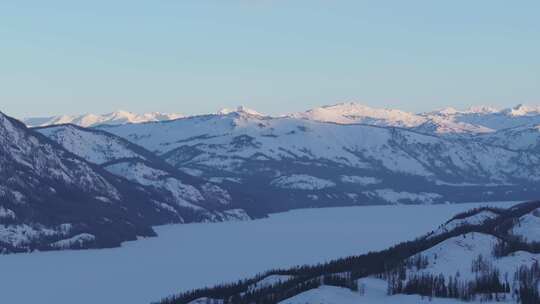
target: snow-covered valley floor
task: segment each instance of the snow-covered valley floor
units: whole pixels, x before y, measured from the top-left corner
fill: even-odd
[[[469,204],[451,205],[381,206],[332,208],[299,210],[273,215],[269,218],[255,221],[161,226],[156,228],[159,237],[125,243],[121,248],[98,250],[35,253],[0,256],[0,303],[21,304],[34,303],[77,304],[114,303],[147,304],[168,295],[190,289],[243,279],[273,268],[294,266],[300,264],[312,264],[332,259],[386,248],[399,242],[415,238],[436,228],[457,213],[486,204]],[[511,206],[513,202],[488,204],[504,207]]]

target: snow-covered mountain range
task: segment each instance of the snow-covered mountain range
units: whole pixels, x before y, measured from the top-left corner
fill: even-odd
[[[3,221],[23,218],[16,204],[26,199],[25,190],[37,197],[48,197],[39,193],[50,190],[33,187],[39,178],[83,178],[78,167],[45,165],[47,158],[57,154],[70,156],[96,172],[94,177],[81,180],[79,192],[94,190],[93,198],[70,199],[83,201],[96,199],[136,205],[153,211],[143,212],[137,207],[128,207],[128,213],[150,218],[143,225],[170,222],[213,221],[233,219],[244,219],[296,208],[369,204],[396,204],[510,200],[530,200],[540,196],[540,158],[538,154],[540,114],[539,107],[518,106],[500,111],[486,106],[460,111],[452,109],[416,114],[397,110],[377,109],[354,103],[345,103],[288,115],[270,116],[242,107],[235,110],[225,109],[216,114],[184,117],[176,115],[137,115],[125,112],[67,120],[71,124],[60,124],[60,120],[43,123],[52,125],[30,129],[13,119],[4,116],[3,148],[13,161],[6,161],[0,175],[13,188],[1,190],[11,203],[1,203]],[[15,162],[29,168],[23,182],[15,182],[10,170]],[[40,172],[27,160],[19,156],[22,151],[49,172],[38,177],[32,175]],[[58,152],[38,154],[39,148],[51,145]],[[137,196],[137,204],[129,203],[124,193]],[[137,232],[110,242],[134,238]],[[46,225],[61,225],[65,222],[53,222]],[[18,220],[17,225],[32,221]],[[39,243],[42,249],[52,248]],[[35,215],[44,211],[31,210]]]
[[[0,113],[0,181],[0,252],[14,252],[38,249],[76,248],[106,246],[110,246],[127,239],[133,239],[137,236],[152,235],[152,231],[148,224],[156,213],[153,208],[145,208],[140,200],[149,197],[143,190],[133,189],[133,193],[125,191],[127,185],[40,135],[26,128],[23,124]],[[173,217],[162,217],[162,222],[172,221]]]
[[[234,208],[231,201],[234,193],[215,185],[176,171],[151,153],[124,140],[103,132],[67,125],[38,130],[56,141],[51,140],[34,130],[30,130],[20,122],[0,113],[0,252],[5,253],[38,250],[93,248],[117,246],[123,241],[135,239],[139,236],[154,236],[151,225],[197,221],[214,221],[250,218],[243,210]],[[238,201],[246,200],[242,196]]]
[[[87,129],[73,125],[57,125],[48,127],[37,128],[35,130],[61,145],[69,151],[101,167],[110,173],[145,187],[151,187],[166,198],[166,204],[159,205],[179,215],[180,222],[203,221],[217,221],[231,219],[250,219],[243,209],[233,209],[233,197],[235,197],[235,203],[242,201],[234,192],[176,170],[165,162],[145,149],[116,136],[99,130]]]
[[[459,110],[450,107],[430,112],[416,113],[408,112],[396,109],[376,108],[353,102],[349,102],[315,108],[304,112],[285,114],[280,116],[341,124],[363,124],[398,127],[413,129],[426,133],[435,133],[441,135],[472,134],[486,133],[519,126],[540,124],[540,106],[529,106],[520,104],[510,108],[499,109],[488,106],[474,106],[464,110]],[[65,115],[46,117],[37,117],[23,118],[22,120],[28,127],[37,127],[61,124],[73,124],[84,127],[92,127],[100,125],[112,125],[167,121],[187,117],[178,113],[165,113],[155,112],[139,114],[121,110],[111,113],[101,114]],[[217,114],[224,115],[236,112],[242,112],[253,115],[262,116],[269,116],[243,106],[236,109],[222,108]]]
[[[161,121],[177,119],[183,117],[183,114],[173,113],[165,113],[155,112],[139,114],[122,110],[106,114],[94,114],[72,115],[64,115],[45,117],[33,117],[21,119],[28,127],[37,127],[62,124],[73,124],[84,127],[90,127],[105,124],[114,124],[139,123]]]
[[[515,151],[502,144],[494,145],[486,135],[452,137],[421,133],[413,129],[352,123],[345,124],[292,117],[268,117],[242,109],[223,114],[196,116],[166,122],[99,127],[99,129],[120,136],[153,152],[179,170],[226,185],[239,184],[255,196],[271,196],[275,202],[272,206],[266,206],[265,211],[287,210],[296,207],[360,204],[365,203],[425,203],[520,199],[532,199],[540,193],[536,185],[540,171],[540,158],[534,150]]]
[[[351,124],[358,123],[382,126],[404,127],[426,133],[445,135],[481,134],[518,126],[540,124],[540,107],[534,106],[518,105],[512,108],[498,109],[487,106],[475,106],[465,110],[458,110],[454,108],[447,108],[431,112],[417,113],[406,112],[401,110],[373,108],[357,103],[342,103],[334,105],[319,107],[305,112],[290,114],[289,116],[298,118],[343,124]]]

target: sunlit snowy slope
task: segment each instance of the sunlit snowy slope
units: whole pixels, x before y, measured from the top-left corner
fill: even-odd
[[[87,160],[100,166],[107,171],[119,177],[124,178],[143,187],[147,187],[153,189],[155,193],[154,199],[156,206],[176,215],[181,222],[204,221],[216,221],[234,219],[246,219],[250,218],[243,209],[234,207],[237,203],[248,200],[240,193],[232,192],[219,186],[192,176],[177,170],[150,152],[143,148],[114,135],[98,130],[84,128],[69,124],[34,129],[53,140],[71,152]]]
[[[140,114],[124,111],[118,111],[102,115],[96,114],[72,115],[63,115],[47,117],[41,117],[25,118],[22,120],[28,127],[36,127],[53,125],[66,124],[70,123],[84,127],[89,127],[104,124],[116,124],[139,123],[170,120],[179,118],[184,116],[182,114],[172,113],[162,113],[156,112]]]

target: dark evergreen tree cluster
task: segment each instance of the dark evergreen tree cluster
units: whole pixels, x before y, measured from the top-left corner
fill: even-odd
[[[480,255],[471,262],[471,269],[472,273],[476,274],[475,279],[467,281],[460,279],[460,274],[446,278],[443,274],[435,275],[428,273],[417,272],[427,266],[426,258],[418,255],[404,263],[395,269],[386,272],[385,276],[388,283],[388,295],[401,294],[416,294],[429,297],[454,298],[468,301],[473,300],[479,297],[483,300],[501,300],[505,298],[506,294],[510,292],[510,285],[508,281],[501,282],[499,270],[493,266],[490,260]],[[411,270],[414,274],[406,276]]]
[[[223,285],[208,289],[203,289],[182,294],[164,299],[159,303],[166,304],[185,304],[197,299],[208,297],[209,301],[216,300],[224,304],[250,304],[254,303],[267,304],[274,304],[299,294],[306,291],[320,287],[323,283],[323,279],[319,277],[310,279],[302,278],[296,278],[282,282],[278,282],[270,286],[249,290],[249,286],[255,282],[242,281],[231,285]],[[337,277],[328,277],[330,282],[338,284],[347,283],[346,281],[338,281]]]
[[[470,217],[484,211],[488,211],[492,212],[496,214],[503,214],[508,211],[506,210],[508,209],[494,207],[486,206],[482,207],[480,207],[471,209],[456,215],[448,221],[447,222],[447,223],[454,220],[463,219]]]
[[[540,303],[540,296],[538,286],[540,282],[540,266],[538,260],[529,267],[525,266],[521,266],[516,272],[514,276],[514,294],[519,302],[523,304],[536,304]]]
[[[325,285],[341,287],[350,289],[353,291],[358,291],[358,286],[357,281],[353,279],[351,274],[350,273],[346,273],[344,274],[336,274],[324,275],[323,278],[323,284]]]
[[[493,249],[493,255],[497,257],[502,257],[510,255],[512,253],[519,251],[524,251],[534,253],[540,253],[540,242],[528,242],[518,237],[512,236],[502,236],[505,238],[499,240]]]

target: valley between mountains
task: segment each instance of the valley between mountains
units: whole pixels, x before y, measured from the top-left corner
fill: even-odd
[[[388,244],[375,255],[386,261],[382,263],[368,254],[312,267],[281,268],[264,273],[265,268],[257,267],[241,274],[247,277],[258,271],[265,274],[231,285],[199,290],[173,297],[162,303],[278,303],[301,303],[323,299],[335,302],[334,294],[346,298],[363,286],[380,291],[381,286],[388,286],[385,295],[378,294],[373,301],[397,294],[420,294],[425,296],[473,301],[479,300],[524,301],[538,284],[534,262],[537,253],[537,201],[540,195],[540,107],[520,105],[505,110],[482,106],[465,110],[447,109],[423,113],[412,113],[391,109],[377,109],[354,103],[345,103],[280,115],[266,115],[244,107],[222,110],[214,114],[189,116],[173,113],[137,114],[123,111],[102,115],[93,114],[16,119],[0,112],[0,253],[17,256],[23,253],[39,256],[45,251],[116,248],[127,242],[156,236],[162,225],[252,221],[297,209],[338,207],[379,206],[385,210],[411,205],[442,209],[464,203],[490,203],[499,201],[528,202],[514,207],[484,208],[457,215],[439,227],[429,227]],[[459,274],[459,294],[454,293],[455,269],[464,265]],[[473,281],[484,276],[492,278],[489,284]],[[159,289],[161,297],[179,290]],[[397,222],[403,225],[419,219],[405,218]],[[221,282],[202,281],[194,288]],[[481,264],[480,270],[470,272],[473,263]],[[520,277],[520,270],[530,279],[532,283]],[[377,214],[378,221],[386,221],[384,214]],[[364,268],[369,259],[374,268]],[[268,267],[293,267],[289,264]],[[356,253],[346,252],[334,258]]]
[[[41,250],[95,248],[117,246],[123,241],[154,235],[151,226],[169,223],[207,222],[264,217],[270,213],[300,208],[347,206],[375,204],[431,204],[479,201],[532,200],[539,196],[540,157],[538,152],[540,113],[539,108],[523,106],[502,110],[480,107],[462,111],[447,109],[436,112],[416,114],[396,110],[376,109],[353,103],[347,103],[279,116],[268,116],[243,107],[233,110],[223,110],[216,114],[194,116],[154,113],[140,115],[122,111],[105,115],[64,116],[45,119],[25,119],[26,124],[40,127],[29,128],[19,121],[2,114],[0,128],[2,147],[2,177],[0,220],[4,225],[0,232],[1,251],[5,253]]]

